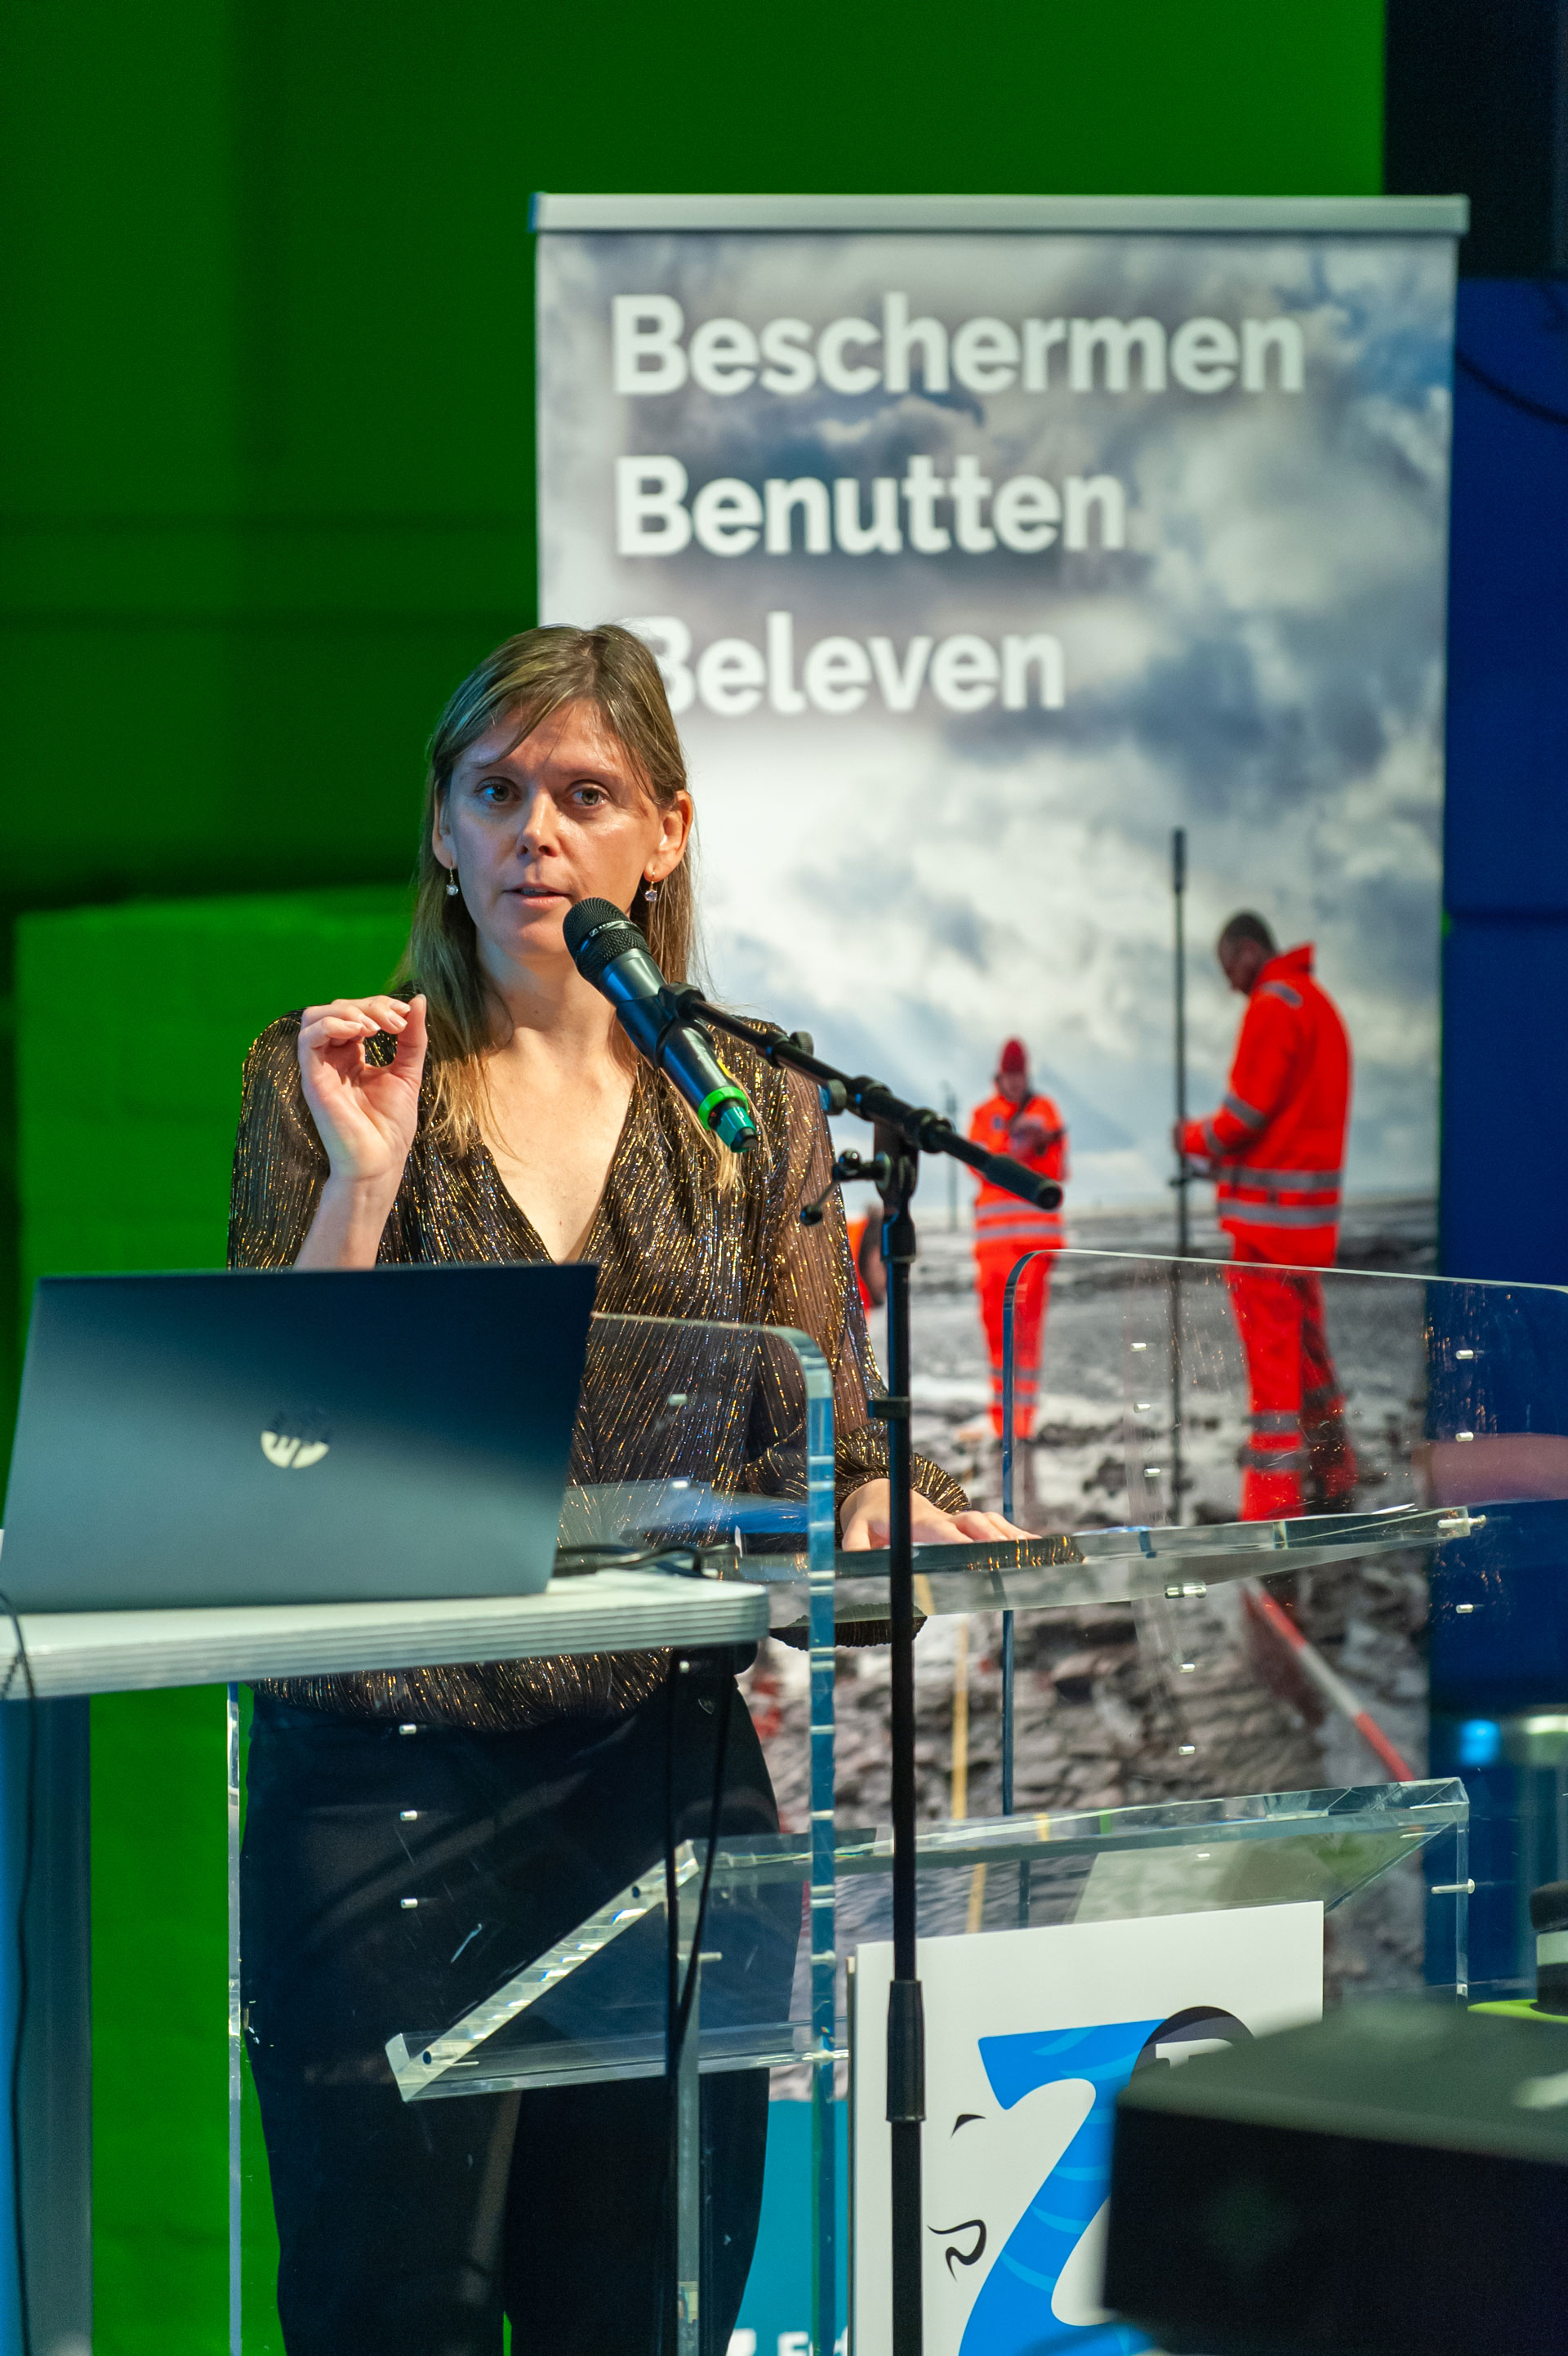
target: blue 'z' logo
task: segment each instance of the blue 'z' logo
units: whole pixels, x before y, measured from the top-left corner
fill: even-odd
[[[1114,2319],[1101,2318],[1080,2286],[1070,2302],[1060,2298],[1063,2276],[1107,2200],[1116,2096],[1137,2066],[1167,2066],[1183,2053],[1249,2037],[1240,2021],[1212,2008],[1196,2008],[1173,2017],[980,2039],[980,2057],[993,2094],[1004,2113],[1043,2087],[1069,2082],[1091,2097],[1081,2122],[999,2252],[991,2256],[984,2221],[975,2217],[935,2229],[949,2272],[992,2261],[967,2317],[960,2356],[1129,2356],[1151,2345],[1146,2336]]]

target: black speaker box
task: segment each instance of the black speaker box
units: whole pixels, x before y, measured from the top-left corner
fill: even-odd
[[[1134,2077],[1117,2105],[1104,2303],[1174,2356],[1554,2356],[1568,2350],[1568,2024],[1470,2015],[1455,2007],[1414,2000],[1359,2005],[1317,2023]]]

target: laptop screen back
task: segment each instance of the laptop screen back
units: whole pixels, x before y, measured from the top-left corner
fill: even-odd
[[[504,1265],[45,1278],[37,1286],[7,1498],[0,1583],[19,1611],[415,1599],[537,1592],[551,1575],[597,1270],[583,1264]]]

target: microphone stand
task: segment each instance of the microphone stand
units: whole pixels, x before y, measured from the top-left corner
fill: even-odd
[[[924,2027],[917,1960],[916,1788],[913,1648],[915,1627],[912,1557],[909,1302],[917,1239],[911,1210],[921,1151],[944,1153],[1021,1198],[1050,1210],[1061,1202],[1061,1189],[1007,1155],[992,1155],[960,1135],[947,1118],[901,1099],[872,1077],[849,1076],[816,1056],[811,1035],[733,1015],[687,987],[668,993],[679,1016],[746,1042],[772,1065],[800,1071],[817,1082],[826,1112],[853,1111],[874,1125],[874,1153],[869,1162],[853,1151],[835,1157],[832,1180],[871,1178],[884,1204],[882,1247],[887,1272],[888,1396],[870,1401],[872,1412],[887,1425],[890,1497],[891,1747],[894,1963],[887,2026],[886,2085],[891,2155],[893,2356],[920,2356],[923,2327],[921,2274],[921,2124],[924,2115]],[[801,1211],[807,1225],[821,1219],[823,1196]]]
[[[1185,899],[1187,885],[1187,830],[1177,827],[1172,834],[1172,886],[1174,907],[1174,1052],[1177,1171],[1174,1182],[1176,1196],[1176,1259],[1169,1273],[1169,1364],[1171,1429],[1171,1520],[1177,1525],[1184,1520],[1186,1486],[1183,1447],[1182,1265],[1190,1254],[1189,1205],[1190,1168],[1181,1141],[1187,1121],[1187,1043],[1185,949]]]

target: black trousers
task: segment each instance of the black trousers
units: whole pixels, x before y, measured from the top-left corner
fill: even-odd
[[[697,1655],[689,1672],[622,1720],[491,1734],[365,1721],[295,1708],[259,1693],[252,1731],[242,1873],[242,1993],[281,2244],[278,2301],[287,2356],[499,2356],[504,2310],[518,2356],[650,2356],[662,2346],[668,2272],[668,2095],[662,2078],[403,2104],[383,2051],[394,2032],[442,2029],[662,1857],[671,1732],[677,1839],[707,1837],[714,1786],[724,1682]],[[711,2152],[703,2346],[724,2356],[756,2244],[766,2139],[768,2076],[752,2069],[703,2079],[703,2124]],[[777,1810],[757,1737],[738,1695],[728,1709],[720,1826],[730,1835],[776,1831]],[[777,1978],[794,1928],[766,1967]]]

